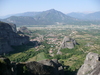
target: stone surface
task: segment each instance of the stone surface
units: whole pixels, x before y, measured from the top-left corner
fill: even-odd
[[[97,53],[93,53],[91,52],[89,53],[88,53],[84,62],[84,63],[79,70],[77,74],[78,75],[100,75],[100,57]]]
[[[60,50],[64,48],[72,49],[76,46],[74,45],[78,45],[78,44],[75,39],[73,39],[67,36],[65,36],[61,44],[59,49],[58,50],[57,54],[62,54]]]
[[[9,23],[9,24],[14,32],[16,33],[17,32],[16,25],[12,23]]]
[[[7,52],[13,51],[13,50],[8,43],[6,39],[2,38],[0,40],[0,54],[5,53],[9,53]]]
[[[69,38],[71,37],[65,36],[67,37],[64,37],[61,47],[62,48],[67,48],[71,49],[74,48],[77,43],[76,43],[75,39]]]
[[[42,64],[34,61],[32,62],[28,62],[26,65],[27,67],[31,73],[31,75],[59,75],[57,74],[56,74],[54,70],[55,70],[54,67],[49,66],[45,65]]]
[[[0,75],[12,75],[11,67],[10,60],[8,58],[2,57],[0,55]]]
[[[29,41],[29,37],[24,35],[18,35],[16,32],[16,26],[15,25],[2,22],[0,22],[0,54],[5,53],[7,53],[14,50],[10,47],[12,46],[16,46],[28,43]]]
[[[30,32],[27,27],[21,27],[17,30],[24,33],[30,33]]]
[[[38,62],[41,63],[44,65],[50,66],[54,68],[54,71],[55,75],[64,75],[64,70],[63,66],[59,63],[57,59],[53,59],[51,60],[48,59],[44,60]]]
[[[18,63],[14,62],[10,62],[10,60],[9,59],[4,57],[0,57],[0,75],[64,75],[64,71],[62,66],[60,63],[59,64],[57,59],[49,60],[43,60],[39,62],[34,61],[28,62],[22,62]]]

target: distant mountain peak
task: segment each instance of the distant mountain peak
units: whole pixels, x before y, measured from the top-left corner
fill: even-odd
[[[46,10],[49,11],[58,11],[54,9],[48,9],[50,10]]]
[[[25,16],[21,16],[23,15],[15,17],[10,17],[3,20],[3,21],[8,22],[12,22],[18,25],[27,25],[25,24],[29,25],[33,25],[31,24],[35,25],[38,24],[36,25],[41,25],[39,24],[44,25],[48,25],[52,24],[50,25],[54,24],[58,24],[56,25],[61,24],[66,24],[67,23],[68,24],[70,22],[75,21],[75,19],[69,16],[68,16],[61,12],[54,9],[49,9],[51,10],[44,11],[35,16],[31,16],[31,14],[30,13],[26,14],[24,14]],[[30,16],[26,16],[26,15],[30,14]]]
[[[51,11],[55,11],[55,9],[50,9]]]
[[[60,11],[53,9],[49,9],[51,10],[47,10],[47,12],[60,12]],[[45,10],[44,12],[46,12]]]

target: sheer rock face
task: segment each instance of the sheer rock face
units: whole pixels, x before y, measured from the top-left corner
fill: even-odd
[[[100,75],[100,56],[98,54],[90,52],[91,53],[88,53],[84,62],[84,63],[79,70],[77,74],[78,75]]]
[[[2,53],[6,53],[13,50],[11,47],[11,46],[15,46],[25,44],[29,42],[29,37],[24,35],[21,35],[21,36],[16,33],[16,26],[12,24],[11,25],[6,23],[0,22],[0,55]]]
[[[9,53],[7,52],[13,51],[13,50],[8,43],[7,40],[4,39],[0,39],[0,54],[5,53]]]
[[[12,23],[9,23],[9,24],[14,32],[16,33],[17,32],[16,25]]]
[[[77,43],[78,42],[74,41],[76,40],[69,37],[66,36],[66,38],[65,36],[61,45],[61,48],[67,48],[71,49],[74,48]]]

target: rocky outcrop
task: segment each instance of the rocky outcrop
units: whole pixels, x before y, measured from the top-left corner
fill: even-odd
[[[8,58],[2,57],[0,55],[0,75],[12,75],[11,67],[10,60]]]
[[[54,70],[55,70],[54,67],[50,66],[44,65],[40,63],[34,61],[32,62],[28,62],[26,65],[29,70],[31,74],[32,75],[59,75],[57,74],[56,74]]]
[[[16,33],[17,32],[16,25],[12,23],[9,23],[9,24],[14,32]]]
[[[67,48],[71,49],[74,48],[77,43],[78,42],[74,41],[76,40],[71,38],[67,36],[66,37],[65,36],[61,45],[61,48]]]
[[[47,59],[45,60],[39,61],[39,63],[43,63],[41,64],[53,67],[53,70],[55,74],[53,75],[64,75],[64,70],[63,66],[59,63],[57,59],[53,59],[51,60]]]
[[[100,57],[97,53],[93,53],[91,52],[89,53],[88,53],[84,62],[84,63],[79,70],[77,74],[78,75],[100,75]]]
[[[57,59],[49,60],[43,60],[40,62],[33,61],[31,62],[26,62],[20,63],[12,62],[11,63],[9,59],[4,57],[0,57],[0,75],[64,75],[64,72],[62,68],[61,69],[62,65],[60,63],[59,64]],[[51,65],[52,64],[54,65]]]
[[[18,35],[16,32],[16,26],[15,25],[2,22],[0,22],[0,54],[5,53],[6,53],[13,50],[11,47],[12,46],[16,46],[28,43],[29,41],[29,37],[24,35]]]
[[[67,36],[65,36],[61,44],[59,49],[58,50],[57,54],[63,54],[60,52],[60,48],[61,49],[65,48],[72,49],[76,46],[74,45],[78,45],[78,44],[75,39],[73,39]]]
[[[28,33],[29,35],[30,32],[27,27],[21,27],[17,30],[24,33]]]

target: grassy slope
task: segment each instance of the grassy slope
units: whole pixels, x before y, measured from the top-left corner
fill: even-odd
[[[38,61],[46,59],[48,59],[44,56],[44,52],[42,52],[33,57],[28,59],[27,61]]]

